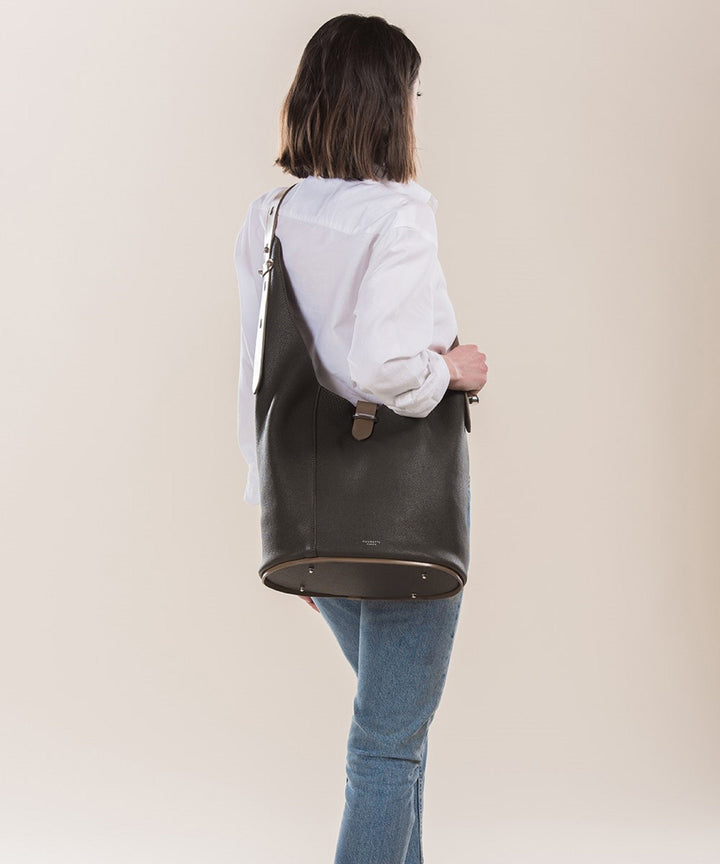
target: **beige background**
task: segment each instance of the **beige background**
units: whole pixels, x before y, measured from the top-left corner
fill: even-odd
[[[719,8],[715,2],[592,2],[394,3],[345,9],[329,3],[40,2],[8,0],[0,22],[2,90],[2,535],[0,858],[13,864],[331,862],[342,808],[345,747],[354,691],[352,673],[323,620],[299,599],[270,591],[259,582],[259,510],[242,503],[246,469],[234,435],[240,317],[231,248],[250,199],[293,178],[274,168],[279,108],[307,40],[324,21],[345,10],[380,15],[404,28],[423,56],[418,124],[423,184],[439,198],[440,253],[463,339],[487,353],[490,379],[472,413],[472,564],[445,695],[431,731],[425,808],[427,864],[716,863],[720,858],[720,675],[718,315]]]

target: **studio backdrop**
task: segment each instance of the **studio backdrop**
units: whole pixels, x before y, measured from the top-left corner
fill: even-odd
[[[354,690],[353,675],[322,618],[297,597],[270,591],[260,583],[259,509],[242,501],[247,471],[235,437],[240,317],[232,247],[250,202],[265,190],[297,180],[276,168],[279,111],[305,44],[321,23],[343,11],[378,14],[404,29],[422,54],[418,139],[422,185],[436,195],[439,253],[462,338],[488,355],[489,377],[474,411],[469,456],[472,490],[471,562],[452,662],[431,738],[423,838],[429,863],[708,864],[720,860],[720,563],[718,282],[719,8],[713,1],[393,3],[345,10],[329,3],[203,3],[6,0],[0,13],[2,96],[1,355],[0,859],[15,864],[330,862],[343,801],[345,747]]]

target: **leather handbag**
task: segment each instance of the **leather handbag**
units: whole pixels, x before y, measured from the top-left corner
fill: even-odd
[[[281,239],[275,234],[279,205],[295,183],[278,191],[269,204],[264,241],[263,282],[254,359],[253,384],[261,511],[262,562],[258,572],[263,583],[274,590],[297,595],[360,599],[419,600],[449,597],[464,589],[469,563],[468,499],[470,478],[467,436],[471,429],[468,393],[449,389],[425,418],[401,416],[382,403],[358,400],[356,405],[320,384],[293,310],[295,299],[284,262]]]

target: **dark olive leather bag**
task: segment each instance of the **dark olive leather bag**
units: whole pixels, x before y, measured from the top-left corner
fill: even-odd
[[[261,505],[262,562],[258,572],[266,587],[297,595],[371,599],[416,600],[450,597],[464,588],[469,564],[468,500],[470,479],[467,435],[471,429],[468,393],[449,389],[425,418],[401,416],[383,404],[359,400],[356,405],[320,384],[295,316],[295,301],[283,258],[282,244],[275,232],[280,202],[295,184],[278,191],[269,204],[265,237],[263,283],[254,362],[255,419]]]

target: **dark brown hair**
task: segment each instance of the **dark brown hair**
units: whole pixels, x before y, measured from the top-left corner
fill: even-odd
[[[280,118],[280,154],[273,164],[298,177],[318,176],[360,180],[382,178],[404,183],[417,177],[416,145],[411,97],[411,88],[419,73],[421,58],[415,46],[399,27],[389,24],[383,17],[343,14],[330,19],[317,30],[305,47],[294,79],[282,107]]]

